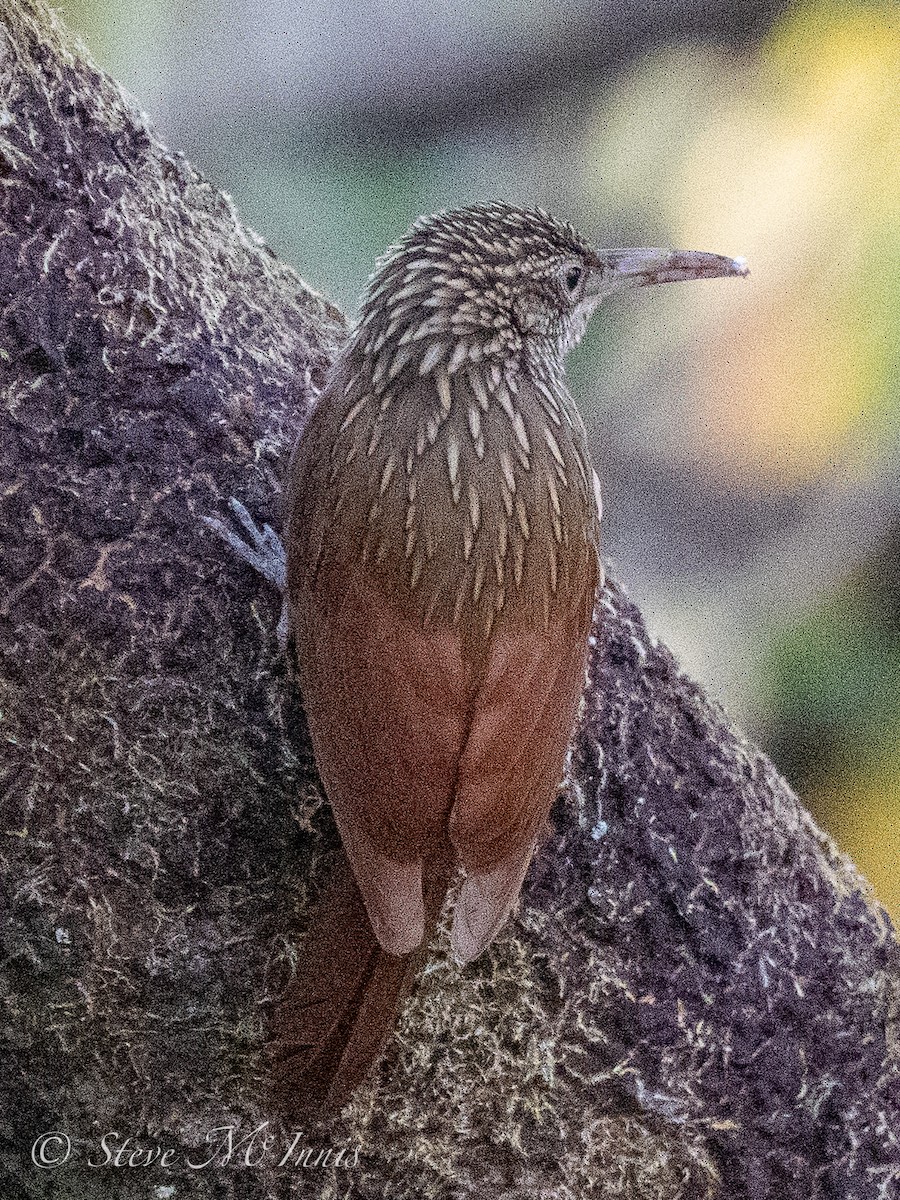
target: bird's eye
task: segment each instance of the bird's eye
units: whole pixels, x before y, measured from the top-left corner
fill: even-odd
[[[564,275],[564,280],[566,288],[570,293],[575,293],[582,278],[583,270],[579,265],[572,265],[567,268]]]

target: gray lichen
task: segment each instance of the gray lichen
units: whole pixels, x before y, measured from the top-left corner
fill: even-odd
[[[693,1200],[698,1197],[865,1198],[894,1195],[900,1179],[897,941],[865,883],[814,824],[771,764],[680,671],[614,582],[599,603],[589,691],[570,774],[526,886],[522,910],[484,959],[461,971],[438,945],[374,1081],[332,1124],[303,1130],[303,1146],[346,1151],[342,1162],[277,1165],[291,1135],[271,1123],[275,1146],[253,1166],[190,1168],[210,1155],[205,1132],[233,1121],[245,1137],[268,1120],[265,1045],[268,1011],[302,950],[303,920],[336,839],[276,637],[279,600],[197,520],[238,495],[258,519],[276,521],[281,466],[344,330],[341,318],[240,223],[230,202],[159,141],[125,95],[91,65],[40,0],[0,0],[4,34],[0,81],[0,738],[3,1066],[0,1088],[0,1192],[9,1197],[525,1197]],[[107,1130],[175,1150],[172,1168],[89,1168]],[[74,1138],[73,1161],[54,1172],[33,1166],[30,1150],[39,1133],[56,1129]]]

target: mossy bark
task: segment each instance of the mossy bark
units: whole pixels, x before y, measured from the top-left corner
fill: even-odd
[[[276,522],[281,465],[345,329],[339,313],[282,264],[182,157],[161,145],[128,98],[93,66],[40,0],[0,0],[0,859],[2,875],[0,1190],[5,1197],[390,1197],[865,1198],[891,1195],[900,1175],[896,939],[863,880],[816,826],[779,775],[648,635],[636,608],[611,581],[598,603],[589,695],[551,827],[527,880],[521,911],[484,958],[460,971],[438,945],[373,1082],[344,1113],[293,1138],[268,1111],[264,1052],[268,1011],[301,951],[304,918],[336,840],[275,632],[280,600],[197,520],[239,496],[258,519]],[[36,1139],[51,1129],[71,1138],[71,1158],[56,1168],[34,1165]],[[136,1146],[170,1148],[169,1166],[127,1157]],[[44,1145],[44,1159],[62,1156],[62,1141]]]

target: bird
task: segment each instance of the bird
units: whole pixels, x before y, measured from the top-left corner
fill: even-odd
[[[748,273],[745,261],[714,254],[653,249],[596,250],[573,226],[538,209],[496,201],[420,217],[377,263],[361,302],[360,315],[290,456],[285,487],[284,558],[269,576],[285,589],[289,633],[316,763],[342,844],[275,1019],[273,1087],[282,1108],[338,1107],[350,1098],[378,1059],[426,952],[453,880],[462,872],[450,930],[450,947],[461,965],[472,962],[491,944],[514,907],[560,782],[584,687],[594,606],[604,576],[599,553],[601,498],[582,419],[565,381],[565,359],[599,304],[628,287]],[[235,511],[249,533],[254,523],[239,504]],[[259,536],[271,550],[272,529]]]

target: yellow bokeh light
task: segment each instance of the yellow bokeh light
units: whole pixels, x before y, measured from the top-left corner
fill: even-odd
[[[814,478],[836,458],[859,422],[883,416],[885,382],[892,348],[884,326],[900,330],[900,23],[896,9],[838,9],[819,5],[796,11],[773,34],[755,66],[731,64],[731,73],[744,73],[737,104],[721,97],[691,145],[671,199],[673,227],[679,244],[712,246],[747,256],[753,273],[748,288],[728,302],[726,313],[696,352],[690,393],[699,435],[709,442],[707,452],[738,470],[772,476],[775,483]],[[730,364],[727,389],[721,385],[722,362]]]
[[[833,780],[808,799],[843,849],[871,883],[875,894],[900,928],[900,810],[897,799],[900,789],[900,763],[895,763],[853,779]]]

